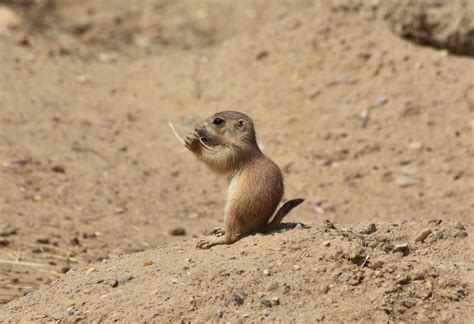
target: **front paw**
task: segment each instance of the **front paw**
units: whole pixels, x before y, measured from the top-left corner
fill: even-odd
[[[188,135],[185,140],[185,147],[194,152],[198,150],[199,148],[199,138],[197,134],[196,133],[192,133]]]

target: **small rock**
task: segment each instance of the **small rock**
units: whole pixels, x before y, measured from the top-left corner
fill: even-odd
[[[324,294],[328,293],[330,289],[331,288],[327,285],[325,284],[321,286],[321,292]]]
[[[91,267],[87,269],[85,273],[87,275],[88,275],[93,272],[96,272],[97,270],[96,268],[92,267]]]
[[[117,56],[114,54],[110,53],[106,53],[102,52],[103,53],[100,53],[98,57],[101,62],[106,63],[112,63],[116,61],[117,60]]]
[[[401,252],[405,256],[409,254],[409,248],[408,243],[403,243],[394,246],[393,252]]]
[[[50,169],[54,172],[59,173],[65,173],[65,169],[64,166],[59,165],[55,165]]]
[[[336,229],[335,225],[329,220],[325,219],[327,220],[324,220],[324,224],[323,222],[325,228],[328,229]]]
[[[272,305],[280,305],[280,299],[277,297],[273,297],[271,301],[272,301]]]
[[[220,310],[220,309],[216,311],[216,315],[220,318],[222,318],[224,314],[223,310]]]
[[[264,269],[262,273],[266,276],[269,276],[270,274],[269,270],[265,269],[265,271]]]
[[[269,52],[267,50],[263,50],[257,53],[255,58],[257,59],[255,60],[261,60],[269,56]]]
[[[332,87],[340,84],[346,81],[346,77],[342,75],[338,75],[340,76],[337,76],[332,80],[327,83],[328,88],[329,87]]]
[[[103,283],[104,281],[104,279],[102,278],[97,278],[94,282],[97,284]]]
[[[407,308],[411,308],[417,304],[416,300],[407,298],[407,299],[402,300],[401,305]]]
[[[293,265],[293,267],[295,270],[299,270],[302,268],[298,265]]]
[[[422,144],[424,143],[420,142],[415,141],[410,143],[409,142],[408,147],[409,149],[418,151],[422,149],[424,145]]]
[[[453,291],[453,295],[456,297],[453,299],[457,300],[461,299],[465,297],[465,292],[464,288],[455,288]]]
[[[112,279],[114,280],[109,281],[109,285],[113,288],[116,288],[117,287],[119,283],[117,279]]]
[[[122,214],[125,213],[126,209],[127,208],[121,207],[116,207],[115,209],[114,207],[114,212],[118,214]]]
[[[419,183],[419,180],[417,179],[406,177],[399,177],[397,180],[397,184],[401,187],[407,187],[415,185]]]
[[[458,221],[456,221],[454,225],[454,228],[460,230],[465,231],[466,229],[462,223]]]
[[[61,268],[60,271],[60,272],[64,274],[68,272],[70,269],[70,267],[69,266],[65,266]]]
[[[338,276],[338,281],[348,281],[349,279],[349,274],[348,276],[347,272],[341,272]]]
[[[89,81],[87,77],[83,75],[80,75],[76,77],[76,81],[81,84],[85,84],[89,82],[87,81]]]
[[[16,42],[18,45],[27,47],[27,46],[31,45],[30,39],[28,35],[27,34],[23,34],[18,37],[16,41]]]
[[[415,242],[423,242],[432,232],[433,231],[429,228],[425,228],[427,229],[424,229],[417,234],[414,239]]]
[[[144,260],[143,266],[145,267],[153,265],[153,261],[149,260]]]
[[[126,275],[122,276],[122,277],[118,279],[118,283],[123,285],[124,284],[128,282],[133,279],[133,276],[129,275]]]
[[[374,232],[376,232],[377,228],[376,228],[375,224],[371,223],[369,224],[361,224],[357,227],[357,231],[361,234],[370,234]]]
[[[436,231],[433,236],[433,241],[435,241],[440,240],[444,238],[444,232],[442,231]]]
[[[401,275],[403,276],[399,276],[396,280],[396,284],[402,285],[406,285],[406,284],[410,283],[411,280],[410,279],[407,275]]]
[[[378,96],[376,102],[377,105],[380,106],[384,105],[388,102],[389,98],[386,96],[385,96],[381,95],[383,96]]]
[[[0,247],[7,247],[5,246],[9,245],[10,241],[7,239],[3,237],[0,237]]]
[[[364,277],[362,273],[357,273],[351,278],[350,279],[348,283],[353,286],[355,286],[363,282]]]
[[[331,245],[330,241],[326,241],[321,244],[325,247],[329,247]]]
[[[263,305],[270,308],[271,306],[272,308],[272,303],[267,299],[261,299],[261,301],[260,301],[262,305]]]
[[[240,292],[236,292],[238,293],[235,293],[233,298],[235,306],[236,305],[242,305],[244,302],[245,297]]]
[[[181,236],[186,235],[186,231],[185,228],[181,227],[177,227],[171,230],[170,231],[170,235],[177,236]]]
[[[424,271],[419,271],[415,273],[414,273],[411,278],[411,280],[423,280],[427,278],[427,273]]]

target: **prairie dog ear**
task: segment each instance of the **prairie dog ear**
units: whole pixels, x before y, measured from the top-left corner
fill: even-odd
[[[244,127],[246,124],[245,120],[241,119],[239,119],[236,124],[236,127],[239,129],[244,129]]]

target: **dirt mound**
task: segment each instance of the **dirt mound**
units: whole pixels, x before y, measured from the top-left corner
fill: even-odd
[[[465,246],[472,246],[472,233],[468,233],[461,223],[436,221],[426,222],[408,222],[388,224],[364,224],[342,227],[327,221],[310,227],[299,225],[295,229],[280,233],[247,237],[231,246],[218,247],[205,251],[194,249],[195,241],[164,246],[152,251],[105,260],[82,269],[68,272],[65,276],[25,297],[3,307],[0,316],[1,322],[35,321],[46,322],[50,321],[71,322],[82,320],[87,322],[116,320],[128,322],[145,321],[173,322],[222,321],[290,321],[303,322],[307,320],[336,322],[359,321],[363,322],[395,320],[423,322],[436,321],[462,322],[474,315],[472,307],[473,262],[473,250],[466,251]],[[431,232],[424,240],[419,234]]]
[[[467,55],[474,56],[474,2],[467,0],[447,1],[408,1],[398,2],[396,6],[392,7],[387,16],[389,22],[394,32],[403,37],[419,44],[431,46],[441,49],[446,49],[456,54]]]
[[[158,251],[147,252],[150,258],[166,253],[162,245],[196,237],[221,223],[226,181],[213,176],[189,154],[183,153],[166,124],[172,120],[183,134],[192,129],[193,120],[223,109],[236,109],[247,113],[255,119],[260,147],[284,170],[287,198],[303,197],[307,202],[288,218],[311,224],[322,215],[339,225],[374,222],[381,224],[377,234],[404,220],[421,230],[429,219],[460,221],[467,226],[474,225],[472,218],[474,185],[472,133],[474,126],[473,60],[407,42],[392,32],[378,6],[367,4],[350,7],[339,1],[330,4],[286,1],[270,1],[260,8],[251,1],[233,1],[231,9],[215,2],[146,2],[153,6],[150,29],[140,29],[140,11],[119,6],[126,2],[91,1],[40,1],[28,7],[13,8],[23,15],[23,24],[0,34],[0,217],[0,302],[6,302],[93,262],[114,258],[160,246]],[[173,27],[172,12],[184,19],[200,19],[199,6],[206,6],[203,23],[213,27],[210,34],[188,37],[187,22]],[[207,253],[194,250],[191,245],[173,245],[191,258],[218,258],[214,251],[234,251],[224,248]],[[432,246],[470,243],[450,235]],[[451,255],[471,260],[465,244]],[[388,304],[386,313],[403,318],[397,304]],[[439,311],[441,299],[434,299],[432,306],[441,317],[455,313]],[[470,293],[461,280],[452,287]],[[82,270],[65,278],[86,278]],[[106,17],[129,17],[118,24]],[[216,269],[202,265],[202,276]],[[334,295],[332,301],[345,300],[346,294]],[[304,286],[291,287],[303,296]],[[450,286],[443,282],[437,283],[441,290]],[[186,301],[187,310],[189,296],[175,297]],[[155,26],[162,33],[153,38]],[[402,291],[403,298],[409,298],[407,289]],[[141,36],[153,41],[140,43]],[[450,223],[442,222],[449,234]],[[372,297],[369,290],[359,295]],[[97,290],[109,286],[91,285]],[[348,251],[356,246],[340,246]],[[85,32],[77,27],[86,24]]]

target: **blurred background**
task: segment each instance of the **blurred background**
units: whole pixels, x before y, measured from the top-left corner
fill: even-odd
[[[422,219],[452,219],[474,224],[473,138],[474,118],[474,7],[472,1],[284,0],[261,1],[106,0],[0,0],[0,303],[4,303],[72,269],[102,259],[152,248],[163,243],[198,237],[222,222],[226,184],[183,150],[166,125],[173,121],[181,135],[191,131],[194,121],[220,110],[240,110],[254,118],[261,148],[284,170],[287,198],[304,197],[307,203],[292,212],[288,219],[308,223],[329,219],[340,223],[412,221]]]

